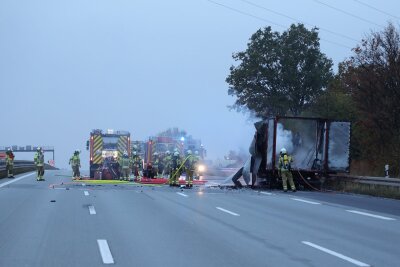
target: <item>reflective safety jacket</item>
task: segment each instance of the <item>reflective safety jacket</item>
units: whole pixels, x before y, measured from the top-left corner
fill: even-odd
[[[160,162],[158,157],[155,157],[153,160],[153,165],[152,163],[153,168],[157,168],[158,169],[159,168],[159,164]]]
[[[80,159],[79,155],[73,155],[70,159],[69,164],[70,162],[71,166],[80,166]]]
[[[163,164],[165,168],[169,169],[171,166],[172,160],[172,156],[170,155],[168,155],[164,157],[163,160]]]
[[[6,155],[6,165],[10,165],[9,166],[14,164],[14,159],[11,155],[7,154]]]
[[[42,153],[36,152],[35,156],[34,157],[34,161],[37,167],[38,166],[44,166],[44,154]]]
[[[124,169],[128,169],[130,164],[130,160],[127,156],[126,158],[124,157],[120,159],[119,163],[121,168]]]
[[[291,169],[291,164],[293,161],[292,157],[286,154],[281,154],[279,158],[279,168],[281,172],[284,171],[290,171]]]
[[[181,164],[181,160],[179,156],[173,156],[171,160],[171,163],[170,168],[173,169],[177,169],[179,168]]]
[[[195,170],[195,167],[197,163],[197,157],[192,155],[189,155],[185,163],[185,168],[188,170]]]
[[[135,155],[137,156],[133,156],[131,162],[132,163],[134,167],[141,167],[142,163],[142,161],[140,157],[141,156]]]

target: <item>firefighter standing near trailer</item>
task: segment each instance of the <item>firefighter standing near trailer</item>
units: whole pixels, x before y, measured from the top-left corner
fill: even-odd
[[[44,177],[43,179],[44,173],[44,155],[43,151],[41,147],[39,147],[38,146],[37,151],[34,156],[34,162],[37,168],[37,181],[44,181]]]
[[[289,180],[290,187],[293,192],[297,192],[293,181],[293,176],[291,172],[291,164],[293,160],[291,156],[287,154],[286,148],[282,148],[280,152],[279,163],[279,170],[282,178],[283,188],[284,192],[287,192],[287,180]]]
[[[185,162],[186,178],[186,185],[188,188],[192,188],[193,186],[193,179],[196,163],[197,165],[196,157],[192,155],[192,151],[188,149],[187,153],[188,155]]]
[[[119,164],[121,169],[121,173],[120,180],[122,180],[129,181],[130,169],[130,164],[131,162],[129,158],[127,153],[125,151],[121,159],[120,157]]]
[[[7,174],[8,178],[14,178],[13,172],[14,160],[15,157],[11,149],[9,148],[6,153],[6,157],[5,162],[6,160],[6,166]]]
[[[73,173],[72,178],[75,179],[80,179],[80,171],[79,169],[81,166],[79,154],[79,150],[75,150],[73,156],[70,158],[69,163],[71,165]]]
[[[169,185],[172,186],[177,186],[179,185],[180,169],[179,169],[181,166],[181,161],[180,156],[178,151],[175,151],[171,159],[170,170],[170,174]]]

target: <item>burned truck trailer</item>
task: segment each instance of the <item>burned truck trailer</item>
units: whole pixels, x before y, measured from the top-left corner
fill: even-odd
[[[295,182],[299,185],[309,185],[320,187],[323,182],[324,177],[333,173],[338,173],[349,172],[350,164],[350,145],[351,123],[344,121],[338,121],[319,118],[297,117],[286,117],[281,116],[269,118],[259,123],[263,123],[262,131],[257,132],[258,138],[262,143],[262,161],[258,172],[257,181],[260,186],[279,187],[282,185],[279,171],[279,153],[283,147],[293,157],[292,172]]]

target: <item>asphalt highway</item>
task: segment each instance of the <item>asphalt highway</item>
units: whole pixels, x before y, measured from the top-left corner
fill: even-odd
[[[14,179],[0,179],[0,266],[102,266],[106,265],[123,266],[336,266],[400,266],[400,202],[395,200],[345,194],[307,192],[285,193],[278,191],[260,191],[248,189],[234,190],[203,186],[187,189],[171,188],[167,186],[142,186],[135,184],[104,184],[96,185],[79,182],[71,184],[70,171],[46,171],[44,182],[37,182],[33,173],[19,175]]]

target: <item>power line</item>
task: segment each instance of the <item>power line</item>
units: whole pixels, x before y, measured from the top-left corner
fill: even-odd
[[[379,12],[392,17],[398,19],[400,19],[400,17],[396,16],[382,10],[370,5],[359,0],[352,0],[360,4],[368,7]]]
[[[212,0],[207,0],[207,1],[219,6],[223,7],[230,10],[246,16],[247,16],[263,21],[277,26],[282,28],[286,29],[287,27],[281,24],[276,23],[266,19],[254,15],[237,9],[220,3]],[[339,46],[350,49],[352,49],[352,47],[339,43],[332,41],[326,39],[320,38],[320,40],[333,44]]]
[[[310,23],[303,22],[295,18],[279,12],[273,10],[257,4],[250,1],[244,0],[239,0],[248,4],[264,10],[268,11],[272,13],[289,19],[298,22],[303,23],[312,27],[316,25],[314,25]],[[359,40],[356,39],[341,33],[336,32],[325,28],[319,27],[318,28],[322,30],[330,33],[347,39],[350,40],[358,42]]]
[[[286,28],[286,26],[268,20],[242,11],[231,7],[217,2],[211,0],[207,0],[207,1],[212,3],[223,7],[241,14],[244,15],[252,17],[262,21],[267,22],[274,25],[284,28]]]
[[[374,22],[363,18],[359,16],[353,14],[342,9],[337,8],[326,3],[318,0],[312,0],[320,4],[328,7],[337,11],[345,14],[352,17],[356,18],[360,20],[374,25],[380,27],[385,27]]]

